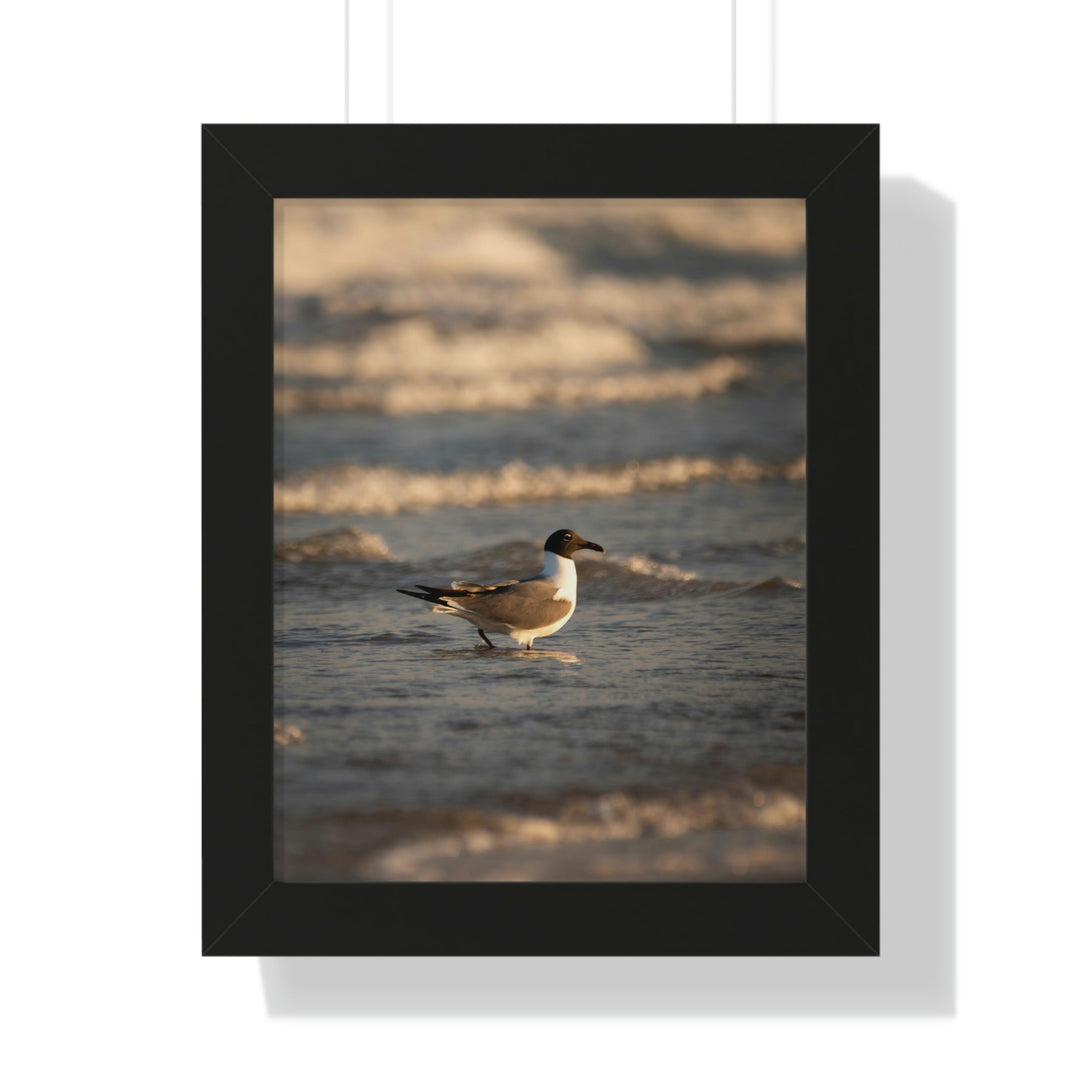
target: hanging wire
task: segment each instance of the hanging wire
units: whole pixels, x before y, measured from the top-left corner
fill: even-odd
[[[394,9],[393,0],[387,0],[387,43],[388,47],[387,68],[387,122],[392,124],[394,120],[394,103],[393,99],[394,83],[394,66],[393,13]]]
[[[737,52],[736,45],[737,23],[737,0],[731,0],[731,123],[737,123]]]
[[[394,0],[387,0],[387,123],[394,123]],[[770,0],[770,122],[775,123],[777,111],[777,0]],[[731,0],[731,123],[737,123],[737,0]],[[349,53],[350,35],[350,0],[344,0],[344,92],[345,100],[344,105],[345,123],[350,123],[350,57]]]
[[[777,29],[778,17],[778,0],[771,0],[770,5],[770,123],[777,123],[777,92],[778,80],[777,73],[778,33]]]

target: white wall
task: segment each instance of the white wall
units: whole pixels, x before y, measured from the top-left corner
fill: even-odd
[[[958,1008],[955,1019],[836,1018],[267,1020],[257,961],[198,958],[198,241],[199,123],[343,120],[345,104],[343,4],[225,0],[154,6],[105,0],[98,4],[20,5],[5,12],[6,194],[5,506],[7,673],[4,805],[8,905],[5,967],[14,1075],[68,1075],[96,1063],[113,1076],[692,1075],[947,1075],[963,1066],[1057,1073],[1069,1053],[1071,967],[1077,958],[1072,881],[1076,692],[1063,681],[1075,651],[1074,448],[1076,201],[1071,157],[1075,16],[1069,4],[779,2],[776,117],[782,121],[882,121],[885,174],[914,176],[955,200],[958,208],[959,558]],[[729,119],[727,4],[496,3],[398,0],[394,96],[400,119]],[[498,46],[489,23],[447,18],[450,7],[502,19]],[[384,8],[355,4],[354,29]],[[761,76],[743,100],[762,110]]]

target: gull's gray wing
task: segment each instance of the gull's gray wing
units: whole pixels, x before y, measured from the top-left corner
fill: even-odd
[[[490,592],[511,585],[519,584],[518,579],[508,579],[508,580],[491,584],[481,584],[464,581],[455,581],[451,583],[451,587],[446,595],[456,595],[462,592],[469,593],[477,593]]]
[[[555,599],[556,586],[543,578],[481,588],[485,591],[448,597],[442,601],[446,606],[473,613],[479,617],[525,630],[538,629],[552,625],[569,614],[573,607],[569,600]]]

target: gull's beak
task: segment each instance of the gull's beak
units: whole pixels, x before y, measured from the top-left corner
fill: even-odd
[[[605,549],[601,546],[593,542],[584,541],[580,547],[591,549],[603,553]]]

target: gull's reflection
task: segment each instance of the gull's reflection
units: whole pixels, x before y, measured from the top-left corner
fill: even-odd
[[[556,661],[566,664],[577,664],[581,662],[577,655],[566,651],[544,649],[535,647],[531,650],[503,648],[497,647],[493,649],[481,644],[471,648],[443,649],[434,649],[431,655],[443,659],[484,658],[493,661],[518,661],[523,660],[536,663]]]

